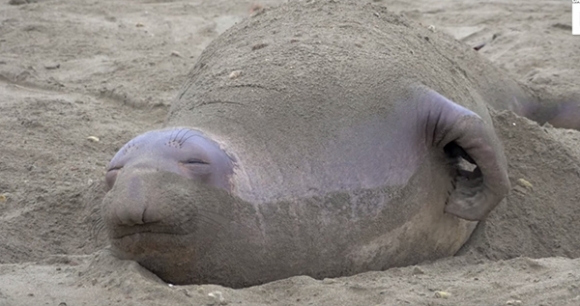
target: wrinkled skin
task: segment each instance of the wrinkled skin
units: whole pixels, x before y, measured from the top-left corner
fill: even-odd
[[[506,161],[489,116],[488,106],[509,109],[534,98],[469,48],[445,36],[425,31],[375,6],[330,2],[295,2],[243,22],[216,39],[202,55],[169,113],[166,129],[148,132],[131,140],[112,158],[106,177],[108,192],[103,201],[102,213],[113,249],[119,257],[135,260],[167,282],[178,284],[218,284],[242,288],[295,275],[309,275],[316,278],[335,277],[411,264],[453,255],[466,242],[478,221],[484,219],[510,190]],[[228,78],[231,70],[243,71],[240,78]],[[251,44],[265,41],[267,46],[256,50]],[[441,55],[457,52],[457,62]],[[502,105],[502,101],[517,101],[518,105]],[[472,163],[475,169],[464,168],[464,163]],[[363,47],[349,45],[354,40]]]

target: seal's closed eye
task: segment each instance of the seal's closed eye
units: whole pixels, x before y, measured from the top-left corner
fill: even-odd
[[[188,164],[209,164],[209,162],[204,161],[200,159],[194,158],[190,159],[189,159],[183,162],[183,163]]]

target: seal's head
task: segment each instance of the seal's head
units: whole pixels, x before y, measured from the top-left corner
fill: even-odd
[[[192,272],[183,270],[183,265],[192,266],[185,263],[200,256],[192,245],[210,245],[201,241],[206,237],[211,237],[205,232],[211,232],[221,225],[220,213],[210,211],[229,203],[229,193],[232,187],[230,181],[234,162],[217,143],[197,131],[185,128],[173,128],[162,130],[151,131],[136,137],[122,147],[110,162],[105,178],[108,192],[103,202],[103,217],[113,249],[122,258],[135,260],[167,280],[166,275],[171,275],[170,280],[175,283],[186,282],[185,277]],[[167,270],[167,261],[173,264],[171,269]]]

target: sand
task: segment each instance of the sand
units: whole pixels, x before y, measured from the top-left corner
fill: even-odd
[[[180,1],[3,0],[0,4],[0,241],[0,305],[231,305],[546,305],[580,305],[580,230],[577,218],[580,214],[580,132],[544,127],[506,111],[494,115],[495,127],[506,148],[513,188],[507,199],[482,223],[458,256],[416,266],[319,281],[308,277],[296,277],[250,288],[235,290],[218,286],[169,286],[134,263],[115,260],[107,254],[105,238],[98,221],[105,166],[119,147],[137,134],[161,126],[169,106],[199,54],[211,40],[254,10],[284,2],[275,0],[257,2],[216,0]],[[444,0],[435,2],[373,1],[437,31],[448,32],[473,47],[485,44],[479,52],[522,81],[546,93],[564,97],[575,89],[575,80],[580,79],[579,38],[570,34],[570,2],[507,0],[476,2],[465,0]]]

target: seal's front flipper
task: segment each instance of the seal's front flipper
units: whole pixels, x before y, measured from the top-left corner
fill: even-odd
[[[564,101],[557,104],[555,108],[556,110],[551,118],[546,121],[553,126],[559,128],[564,128],[571,129],[580,130],[580,94],[579,94],[569,99]]]
[[[494,209],[507,194],[510,188],[507,170],[507,164],[503,150],[491,124],[483,120],[480,116],[468,109],[449,100],[433,90],[423,88],[418,90],[417,97],[420,103],[420,122],[425,131],[427,140],[433,146],[444,151],[449,157],[461,157],[477,166],[473,172],[458,170],[455,187],[448,200],[445,211],[458,217],[469,220],[482,220]]]
[[[564,94],[564,97],[556,97],[546,93],[541,94],[536,97],[518,97],[514,96],[507,105],[509,110],[520,116],[525,117],[542,125],[548,123],[557,128],[562,128],[580,130],[580,93],[570,93]]]

